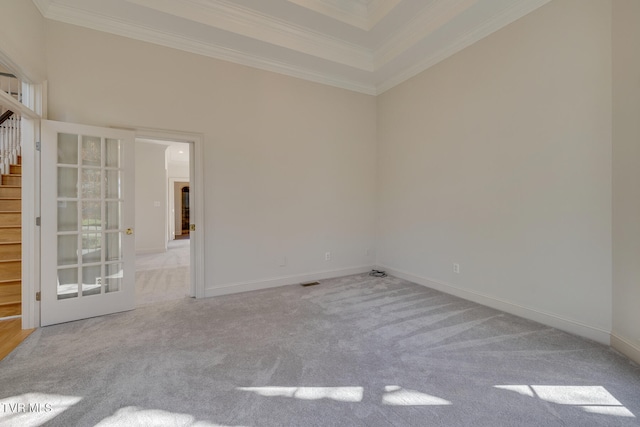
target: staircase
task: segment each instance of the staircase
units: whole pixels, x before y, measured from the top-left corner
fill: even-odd
[[[21,157],[17,156],[17,164],[11,164],[7,173],[1,176],[0,189],[0,318],[21,315],[21,205]]]

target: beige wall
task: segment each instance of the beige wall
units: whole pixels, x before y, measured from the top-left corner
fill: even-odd
[[[45,20],[32,1],[20,0],[2,0],[0,11],[0,61],[17,73],[19,73],[21,78],[35,83],[39,83],[46,79],[45,46]]]
[[[385,268],[426,284],[608,343],[611,324],[611,3],[597,0],[556,0],[408,81],[379,96],[378,125],[379,153],[378,262]],[[461,273],[454,274],[451,264],[460,263]]]
[[[135,152],[135,231],[136,253],[147,253],[162,252],[166,250],[168,237],[167,230],[167,173],[165,157],[166,145],[136,141]]]
[[[640,3],[636,0],[614,0],[613,5],[613,336],[612,343],[620,350],[640,364],[640,23]]]
[[[155,128],[204,133],[205,252],[206,284],[210,288],[282,278],[293,284],[298,276],[315,272],[334,271],[340,274],[350,268],[372,266],[374,259],[365,255],[366,249],[373,246],[374,232],[376,135],[376,105],[374,97],[334,88],[56,22],[47,22],[47,56],[49,87],[49,114],[52,119],[97,125]],[[332,251],[331,262],[324,259],[325,251]],[[280,266],[284,257],[288,260],[285,266]]]
[[[373,264],[363,253],[374,244],[374,215],[377,211],[378,263],[390,270],[423,283],[603,341],[612,327],[616,346],[637,359],[640,334],[639,300],[640,216],[638,129],[640,72],[637,1],[557,0],[377,98],[370,97],[54,22],[47,22],[50,110],[52,119],[99,125],[160,128],[205,134],[205,209],[207,281],[212,287]],[[38,74],[44,74],[42,20],[29,2],[12,0],[11,7],[25,16],[19,22],[0,17],[0,33],[27,32],[18,49],[15,43],[3,43],[3,49]],[[461,263],[461,274],[452,273],[452,262]],[[330,249],[334,259],[326,264],[323,254]],[[287,266],[278,266],[286,255]]]

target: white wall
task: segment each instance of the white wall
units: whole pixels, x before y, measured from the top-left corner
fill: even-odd
[[[21,78],[34,83],[40,83],[46,79],[45,47],[45,20],[32,1],[18,0],[2,0],[0,11],[0,61],[4,62],[15,72],[19,73]]]
[[[378,97],[379,179],[379,265],[417,281],[608,343],[611,326],[611,196],[611,3],[597,0],[563,0],[550,3],[399,86]],[[452,272],[454,261],[462,266],[459,275]]]
[[[165,252],[167,245],[167,172],[165,159],[166,145],[136,141],[135,154],[135,192],[136,196],[135,207],[135,233],[136,253],[144,253]]]
[[[325,86],[217,60],[56,22],[47,22],[47,59],[49,83],[49,111],[51,119],[97,125],[170,129],[204,134],[205,272],[208,295],[269,284],[294,283],[310,275],[337,274],[370,268],[375,259],[364,252],[374,245],[376,144],[376,102],[374,97]],[[332,251],[332,261],[324,261],[325,251]],[[286,266],[279,266],[286,256]]]
[[[640,109],[640,4],[637,0],[615,0],[613,4],[613,331],[612,344],[640,364]]]
[[[169,178],[189,178],[190,173],[189,168],[189,163],[185,162],[168,161],[167,166],[168,164],[168,174]]]

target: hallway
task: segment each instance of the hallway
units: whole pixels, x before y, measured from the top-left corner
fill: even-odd
[[[190,281],[190,239],[185,239],[169,241],[167,252],[161,253],[136,255],[136,306],[142,306],[159,302],[181,299],[188,296]]]

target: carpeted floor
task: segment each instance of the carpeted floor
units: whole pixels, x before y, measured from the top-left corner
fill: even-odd
[[[324,281],[313,287],[289,286],[202,300],[185,299],[145,305],[133,311],[38,329],[20,347],[0,363],[0,425],[107,426],[489,426],[638,426],[640,414],[640,368],[609,348],[581,338],[392,277],[379,278],[357,275]],[[6,410],[21,401],[39,411],[16,413]]]

